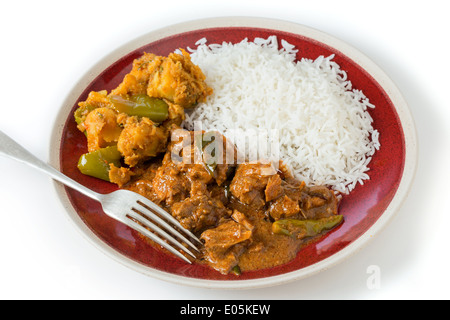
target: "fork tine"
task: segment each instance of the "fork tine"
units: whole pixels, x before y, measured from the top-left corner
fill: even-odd
[[[174,225],[178,227],[179,231],[183,232],[183,233],[191,238],[197,242],[198,244],[203,245],[203,243],[191,232],[182,226],[177,219],[176,219],[171,215],[154,203],[145,198],[140,198],[137,202],[143,207],[155,211],[161,216],[169,221]]]
[[[124,222],[130,227],[138,231],[144,235],[148,237],[157,243],[185,261],[191,264],[193,262],[180,252],[171,246],[170,244],[163,240],[152,232],[147,229],[140,224],[134,221],[130,218],[124,220]],[[168,237],[173,239],[170,235],[166,234]],[[175,243],[177,243],[176,240]]]
[[[167,231],[171,233],[174,236],[179,238],[196,251],[200,253],[200,250],[178,230],[173,227],[168,223],[146,207],[141,205],[140,209],[136,208],[132,208],[132,210],[135,210],[149,220],[150,220],[156,223],[162,228],[162,227]],[[178,228],[182,228],[184,229],[181,225],[177,225]]]
[[[197,256],[193,253],[186,247],[181,244],[179,240],[176,239],[166,232],[164,229],[147,219],[147,217],[142,216],[141,212],[137,211],[133,208],[133,212],[128,212],[128,216],[138,221],[145,227],[147,227],[152,231],[158,234],[167,241],[173,245],[174,245],[183,251],[190,255],[195,259],[196,257]],[[198,251],[196,252],[199,252],[197,248],[193,247]]]

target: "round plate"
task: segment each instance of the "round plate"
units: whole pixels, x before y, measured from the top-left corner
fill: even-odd
[[[175,25],[151,32],[122,46],[98,62],[77,84],[66,99],[57,117],[51,143],[50,163],[70,177],[97,192],[105,193],[117,189],[114,185],[81,174],[76,167],[79,156],[87,151],[85,136],[76,129],[73,114],[79,101],[85,100],[90,91],[111,90],[120,83],[124,75],[130,71],[133,60],[145,52],[166,55],[179,48],[195,47],[196,40],[206,37],[209,43],[238,42],[247,37],[251,42],[255,37],[265,38],[275,34],[279,40],[284,39],[299,49],[298,56],[314,59],[321,55],[328,56],[335,53],[334,61],[346,72],[354,88],[362,90],[376,108],[370,111],[374,120],[373,125],[380,133],[381,149],[374,155],[370,165],[370,180],[356,187],[348,196],[344,196],[340,206],[340,213],[345,216],[345,222],[315,242],[302,249],[294,260],[286,264],[273,268],[244,273],[240,276],[221,274],[204,265],[190,265],[149,245],[127,227],[106,216],[102,211],[100,204],[74,191],[55,183],[58,195],[66,208],[70,218],[84,235],[103,252],[129,267],[150,276],[180,284],[212,288],[252,288],[279,284],[306,277],[333,266],[359,249],[386,225],[406,197],[414,176],[417,160],[417,139],[413,120],[407,105],[399,91],[387,75],[366,56],[351,46],[331,36],[308,27],[288,22],[268,19],[240,17],[228,17],[193,21]]]

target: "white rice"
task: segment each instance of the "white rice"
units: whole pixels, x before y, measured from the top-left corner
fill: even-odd
[[[214,92],[205,102],[198,105],[185,121],[185,127],[192,130],[196,121],[201,121],[203,130],[216,130],[228,137],[234,135],[237,130],[277,132],[280,145],[279,156],[297,178],[303,180],[310,185],[327,185],[336,191],[348,194],[358,183],[362,183],[370,177],[367,173],[372,156],[380,146],[378,139],[379,133],[371,127],[373,121],[367,109],[375,108],[360,90],[352,89],[352,85],[345,72],[333,61],[334,55],[328,57],[320,56],[315,60],[303,59],[296,61],[296,48],[282,39],[280,49],[275,35],[266,39],[256,38],[252,43],[245,39],[239,43],[207,44],[206,39],[201,39],[196,43],[197,49],[190,49],[192,61],[202,69],[206,76],[207,83],[213,88]],[[252,157],[251,150],[245,150],[246,157]]]

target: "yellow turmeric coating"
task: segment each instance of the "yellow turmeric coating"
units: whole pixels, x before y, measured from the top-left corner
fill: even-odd
[[[117,113],[113,110],[106,107],[101,107],[103,108],[98,108],[92,111],[88,114],[84,123],[88,144],[88,148],[89,152],[90,152],[109,146],[116,144],[118,140],[121,133],[122,129],[117,122]]]
[[[184,108],[190,108],[205,100],[212,92],[205,82],[205,76],[199,67],[193,64],[188,53],[181,49],[181,54],[172,53],[165,57],[146,52],[139,58],[133,61],[132,70],[125,75],[121,83],[109,93],[105,90],[90,92],[86,100],[79,102],[76,117],[78,129],[86,134],[89,153],[111,145],[116,145],[123,157],[124,167],[119,168],[112,166],[110,170],[110,181],[121,186],[128,182],[132,174],[131,168],[148,159],[166,151],[170,131],[173,126],[179,126],[185,118]],[[119,96],[127,100],[136,95],[143,95],[164,100],[168,106],[168,116],[163,122],[156,124],[148,118],[143,116],[133,116],[117,112],[112,101],[113,96]]]
[[[183,108],[190,108],[203,101],[212,93],[212,89],[207,86],[205,82],[205,76],[199,67],[192,63],[189,53],[181,49],[182,55],[173,52],[166,57],[158,56],[150,53],[146,53],[140,58],[135,60],[131,72],[125,76],[123,82],[111,93],[118,95],[137,94],[141,94],[145,93],[151,97],[161,98],[180,106]]]
[[[135,174],[128,168],[124,167],[117,167],[112,163],[111,162],[110,167],[109,176],[110,182],[114,183],[121,187],[130,181],[131,177]]]
[[[165,151],[168,141],[169,132],[165,128],[156,126],[151,120],[145,117],[139,119],[135,116],[131,117],[121,114],[119,117],[118,121],[123,124],[124,128],[121,133],[117,143],[119,152],[124,156],[125,163],[131,167],[136,166],[139,162],[147,160]]]
[[[84,122],[87,116],[92,109],[100,108],[105,107],[110,107],[110,103],[107,94],[107,90],[103,90],[98,92],[94,91],[90,92],[86,100],[79,103],[80,110],[82,110],[81,114],[80,114],[82,122],[78,125],[78,129],[83,132],[85,131],[85,127]]]

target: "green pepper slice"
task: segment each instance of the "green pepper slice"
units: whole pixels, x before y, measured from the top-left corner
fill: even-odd
[[[230,272],[235,275],[238,276],[242,274],[240,267],[237,265],[233,267]]]
[[[272,224],[272,231],[276,234],[280,234],[301,239],[308,237],[312,237],[318,235],[323,231],[332,229],[343,221],[343,215],[335,215],[328,217],[314,220],[312,219],[307,220],[287,219],[283,219],[276,221]]]
[[[109,98],[112,104],[113,109],[120,113],[124,113],[131,116],[135,116],[146,117],[153,121],[158,123],[162,122],[168,118],[168,104],[164,100],[157,98],[151,97],[145,94],[136,94],[138,95],[133,95],[128,99],[118,95],[111,95]]]
[[[110,146],[91,152],[82,155],[79,160],[78,164],[78,168],[81,173],[101,179],[110,182],[109,176],[110,164],[113,163],[116,167],[120,167],[121,163],[120,161],[122,157],[121,153],[118,151],[117,146]]]

